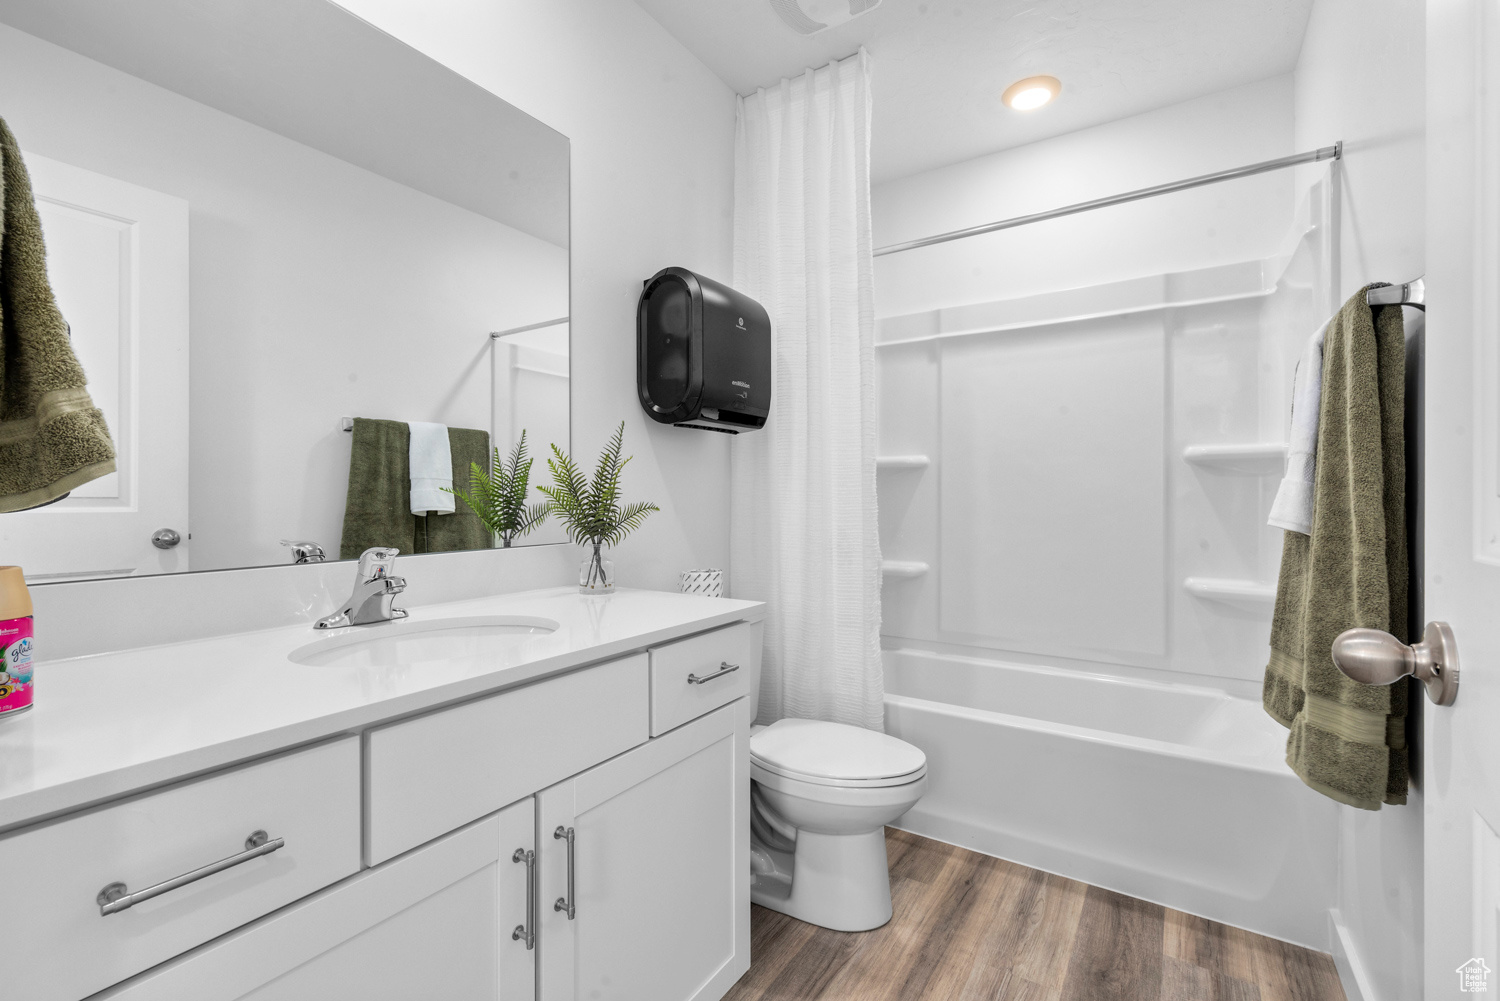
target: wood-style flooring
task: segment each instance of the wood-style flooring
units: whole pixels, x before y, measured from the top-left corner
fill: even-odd
[[[753,910],[752,966],[725,1001],[1206,1001],[1345,1001],[1331,957],[1061,877],[889,828],[886,835],[895,916],[885,927],[862,933],[840,933],[816,927],[757,906]]]

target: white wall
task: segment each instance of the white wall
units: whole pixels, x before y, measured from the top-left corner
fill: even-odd
[[[1400,282],[1422,274],[1425,259],[1424,216],[1425,193],[1424,4],[1418,0],[1316,0],[1295,77],[1295,135],[1298,148],[1326,144],[1339,137],[1345,143],[1341,165],[1341,300],[1370,281]]]
[[[1122,120],[878,185],[871,194],[876,247],[1040,211],[1292,153],[1292,78],[1280,76]],[[1291,174],[1278,172],[876,259],[877,316],[895,316],[927,309],[994,300],[1258,258],[1278,249],[1291,219]],[[1284,213],[1265,213],[1267,203],[1285,204]]]
[[[0,91],[7,95],[4,112],[26,150],[185,199],[189,206],[190,379],[179,391],[189,394],[190,520],[189,567],[198,570],[287,562],[281,538],[312,539],[337,554],[344,511],[351,436],[339,430],[342,415],[430,421],[483,429],[490,428],[489,331],[567,314],[567,250],[409,188],[0,24]]]
[[[1341,300],[1371,281],[1401,282],[1423,274],[1425,258],[1425,4],[1419,0],[1316,0],[1295,77],[1295,134],[1299,148],[1343,138],[1340,278]],[[1415,785],[1405,807],[1387,807],[1374,814],[1341,806],[1339,914],[1343,927],[1342,946],[1360,969],[1365,1001],[1395,1001],[1422,995],[1422,793]],[[1340,963],[1352,1001],[1349,965]]]
[[[572,402],[574,450],[591,460],[619,420],[626,421],[626,452],[635,456],[623,479],[626,498],[653,500],[663,508],[614,554],[619,580],[629,586],[673,588],[680,569],[726,566],[728,530],[727,438],[655,425],[643,414],[635,392],[634,315],[642,282],[664,266],[680,265],[726,281],[731,275],[734,94],[635,4],[561,0],[444,0],[416,5],[400,0],[345,0],[344,5],[569,136],[572,141]]]

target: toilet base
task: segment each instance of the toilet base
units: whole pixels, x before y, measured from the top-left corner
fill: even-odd
[[[752,882],[751,901],[806,922],[830,929],[850,932],[871,930],[887,923],[893,914],[884,828],[858,834],[830,835],[798,830],[790,877],[790,893],[786,893],[785,873],[758,875]],[[780,864],[787,856],[782,852],[768,852]]]

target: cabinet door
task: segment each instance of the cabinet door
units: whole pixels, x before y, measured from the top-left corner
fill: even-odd
[[[537,795],[537,839],[541,861],[542,906],[538,988],[543,1001],[717,1001],[749,967],[749,835],[748,704],[743,698]],[[573,915],[567,913],[569,864],[566,833],[573,830]]]
[[[524,936],[512,938],[517,924],[527,925],[524,851],[531,850],[534,827],[533,802],[530,798],[377,868],[371,869],[103,993],[102,998],[143,1001],[189,998],[199,1001],[403,1001],[439,996],[446,1001],[533,1001],[535,988],[534,951],[528,951]],[[523,862],[511,861],[517,848],[523,851]]]

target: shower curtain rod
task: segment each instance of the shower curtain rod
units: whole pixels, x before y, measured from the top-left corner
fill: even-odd
[[[873,252],[876,257],[1021,226],[1114,205],[1308,163],[1342,158],[1342,140],[1333,145],[1306,152],[1097,199],[1036,213],[985,224],[878,248]]]

